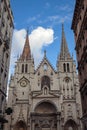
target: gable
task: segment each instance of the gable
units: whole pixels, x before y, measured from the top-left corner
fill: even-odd
[[[48,71],[52,71],[51,72],[56,74],[56,71],[55,70],[50,63],[46,57],[45,56],[36,70],[35,73],[36,73],[41,70],[42,71],[46,71],[44,72]]]

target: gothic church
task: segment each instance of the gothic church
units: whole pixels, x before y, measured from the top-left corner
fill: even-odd
[[[15,72],[13,76],[11,76],[9,87],[8,101],[7,106],[12,108],[13,112],[11,115],[7,115],[7,119],[10,121],[5,125],[5,130],[82,130],[82,127],[80,119],[81,117],[81,105],[79,89],[79,85],[78,76],[76,72],[76,66],[75,62],[69,52],[68,46],[66,40],[64,31],[64,27],[62,24],[62,29],[61,48],[60,53],[57,60],[57,68],[55,71],[54,69],[47,58],[46,53],[47,52],[44,52],[44,56],[39,66],[35,70],[34,60],[32,56],[31,55],[30,43],[29,42],[28,34],[27,32],[25,43],[22,54],[21,55],[19,59],[17,60],[15,68]]]

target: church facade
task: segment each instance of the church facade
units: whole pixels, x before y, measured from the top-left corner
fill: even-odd
[[[61,48],[60,53],[57,60],[57,70],[54,69],[47,58],[46,53],[47,52],[44,52],[44,56],[40,64],[37,69],[35,69],[34,60],[31,55],[31,52],[30,45],[28,37],[28,33],[27,32],[25,43],[22,54],[16,63],[14,75],[12,76],[11,77],[9,87],[8,101],[7,106],[12,108],[13,112],[11,115],[7,115],[8,120],[9,120],[8,124],[6,124],[5,129],[8,130],[82,130],[82,127],[80,119],[81,117],[81,105],[79,89],[79,85],[78,76],[76,72],[76,66],[75,62],[69,52],[68,46],[66,40],[64,31],[64,27],[62,24],[62,29]]]

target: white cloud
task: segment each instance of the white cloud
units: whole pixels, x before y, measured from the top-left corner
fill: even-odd
[[[17,30],[15,29],[13,33],[12,46],[12,54],[16,54],[20,53],[20,51],[23,47],[25,39],[26,34],[26,30],[25,29]],[[17,53],[15,53],[16,50]]]
[[[45,46],[46,46],[50,44],[54,41],[54,36],[53,38],[54,32],[53,30],[48,28],[46,29],[42,27],[39,27],[37,28],[31,32],[30,36],[30,40],[31,50],[33,54],[35,59],[35,63],[38,64],[37,61],[40,61],[42,57],[42,51],[41,51],[44,45]]]
[[[53,29],[48,28],[46,29],[42,27],[37,27],[37,28],[33,30],[29,36],[30,45],[32,54],[33,54],[35,61],[36,65],[39,63],[42,58],[43,54],[42,50],[43,46],[47,46],[53,43],[54,39],[54,33]],[[11,66],[10,73],[14,72],[13,71],[13,68],[14,64],[17,59],[17,56],[21,54],[22,52],[23,47],[25,42],[26,32],[26,30],[25,29],[17,30],[15,29],[13,33],[12,47],[11,56]]]

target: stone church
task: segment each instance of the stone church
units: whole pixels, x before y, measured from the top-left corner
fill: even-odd
[[[61,46],[60,53],[57,60],[57,68],[56,70],[53,68],[46,55],[46,51],[44,52],[44,56],[41,62],[37,68],[36,70],[35,68],[34,59],[31,55],[30,42],[29,44],[28,31],[27,33],[25,43],[22,54],[16,63],[14,75],[12,76],[11,77],[9,86],[9,90],[7,107],[11,107],[13,111],[11,115],[7,115],[8,122],[5,127],[4,129],[7,130],[82,130],[82,127],[80,119],[81,117],[81,105],[79,89],[79,85],[78,76],[76,70],[76,65],[72,55],[70,55],[64,32],[64,27],[62,24],[62,31]]]

